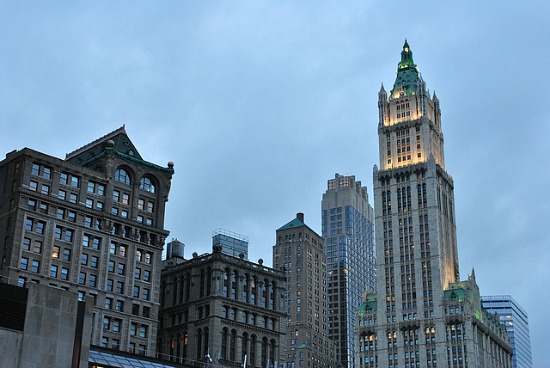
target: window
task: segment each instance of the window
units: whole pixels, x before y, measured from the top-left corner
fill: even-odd
[[[112,322],[112,330],[115,332],[120,332],[120,330],[121,320],[117,319],[114,319]]]
[[[123,193],[122,196],[122,200],[121,202],[126,205],[130,204],[129,203],[129,194],[125,193]]]
[[[36,210],[36,200],[32,199],[29,198],[27,202],[27,204],[28,208],[32,210]]]
[[[60,180],[59,183],[65,185],[67,185],[68,184],[68,180],[69,174],[68,174],[64,172],[62,172],[60,176]]]
[[[96,287],[97,283],[97,276],[92,274],[91,274],[89,276],[89,285],[93,287]]]
[[[111,260],[108,263],[108,272],[114,272],[115,266],[115,262]]]
[[[145,255],[145,263],[147,264],[151,264],[152,262],[152,253],[148,252],[146,252]]]
[[[143,288],[143,299],[145,300],[149,300],[150,298],[150,290],[147,288]]]
[[[132,314],[135,315],[139,315],[139,311],[140,307],[138,304],[133,304],[132,307]]]
[[[118,339],[114,339],[113,337],[111,345],[112,349],[119,350],[120,346],[120,340]]]
[[[74,231],[70,229],[67,229],[65,230],[64,241],[68,242],[72,242],[73,240]]]
[[[138,198],[138,209],[140,210],[144,210],[145,208],[145,200],[140,198],[139,200]]]
[[[92,256],[91,258],[90,267],[97,268],[98,266],[98,257],[96,256]]]
[[[40,261],[34,260],[32,262],[31,272],[38,273],[40,272]]]
[[[79,277],[79,284],[84,285],[86,284],[86,273],[82,272],[80,272]]]
[[[20,265],[20,269],[25,270],[29,269],[28,268],[29,259],[25,257],[22,257],[21,260]]]
[[[36,233],[39,234],[43,234],[44,232],[45,223],[41,221],[38,221],[36,224]]]
[[[114,190],[113,193],[113,202],[115,202],[115,203],[120,201],[120,192],[116,190]]]
[[[66,198],[66,193],[67,195],[66,191],[62,190],[59,190],[58,193],[58,197],[63,200],[67,199]]]
[[[50,187],[49,185],[43,184],[41,186],[41,193],[45,195],[49,195]]]
[[[119,281],[117,281],[116,290],[117,293],[122,294],[124,291],[124,283]]]
[[[120,300],[118,300],[116,301],[115,310],[118,311],[123,311],[124,302]]]
[[[151,274],[149,270],[144,270],[143,275],[143,281],[149,282],[151,281],[150,274]]]
[[[87,198],[85,204],[86,207],[89,208],[93,208],[93,199]]]
[[[33,252],[38,253],[40,254],[42,251],[42,241],[35,240],[33,244]]]
[[[139,298],[140,294],[140,287],[138,286],[134,286],[133,291],[133,297],[138,298]]]
[[[69,273],[69,269],[64,267],[62,267],[61,270],[61,279],[64,280],[68,280]]]
[[[71,249],[67,248],[64,248],[63,255],[63,260],[66,261],[70,261],[71,259]]]
[[[141,325],[139,329],[139,336],[143,338],[145,338],[147,337],[148,327],[149,326]]]
[[[93,238],[92,248],[96,250],[98,250],[100,249],[101,239],[96,237]]]
[[[129,176],[126,170],[125,170],[121,168],[115,171],[114,180],[120,183],[127,184],[125,185],[130,185],[131,183],[130,177]]]
[[[138,279],[138,281],[141,277],[141,270],[140,268],[136,268],[135,271],[135,279]]]
[[[73,211],[68,211],[67,215],[67,219],[72,222],[76,222],[76,213]]]
[[[77,194],[73,193],[70,193],[69,196],[69,202],[73,203],[77,203],[78,202],[78,198]]]
[[[118,274],[121,275],[125,275],[125,264],[119,263],[118,266]]]
[[[147,203],[147,212],[151,212],[150,213],[154,212],[154,202],[150,201],[149,201]]]
[[[119,245],[119,250],[118,254],[119,256],[124,257],[126,256],[126,246],[122,245]]]
[[[33,191],[37,191],[38,185],[38,183],[34,181],[30,181],[29,185],[29,189]]]
[[[105,305],[104,308],[107,309],[112,309],[113,299],[108,297],[107,297],[105,301]]]
[[[130,326],[130,335],[132,336],[136,336],[137,332],[137,324],[135,323],[131,323]]]
[[[107,291],[113,291],[113,281],[112,279],[108,279],[107,282],[106,287]]]
[[[140,189],[144,190],[151,193],[155,193],[155,187],[150,178],[146,177],[145,177],[141,179],[140,184]]]
[[[41,202],[39,208],[39,210],[42,214],[43,213],[47,214],[48,213],[48,209],[49,207],[47,203],[45,203]]]
[[[57,218],[60,219],[64,219],[65,217],[65,209],[61,208],[58,208],[57,211]]]
[[[37,176],[39,175],[40,165],[35,163],[33,163],[32,166],[31,170],[31,174]]]
[[[88,235],[83,235],[82,244],[85,247],[89,247],[90,240]]]
[[[80,182],[79,178],[75,176],[71,176],[71,181],[70,185],[73,187],[78,188],[79,186],[79,182]]]
[[[24,238],[22,244],[22,246],[23,250],[30,251],[31,239],[29,238]]]
[[[110,243],[109,252],[111,254],[116,254],[116,243],[112,242]]]

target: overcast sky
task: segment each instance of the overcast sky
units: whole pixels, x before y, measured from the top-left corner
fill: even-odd
[[[550,34],[548,23],[550,4],[547,0],[521,2],[377,1],[251,1],[246,2],[166,1],[0,1],[0,154],[26,147],[59,157],[124,125],[143,158],[164,166],[171,160],[176,165],[164,227],[186,244],[185,255],[211,251],[211,232],[219,227],[250,237],[250,260],[261,258],[270,266],[276,229],[304,211],[306,223],[320,234],[320,202],[328,181],[337,173],[354,176],[367,187],[372,204],[372,169],[378,162],[377,93],[382,83],[391,90],[405,37],[430,91],[436,91],[441,104],[447,170],[454,178],[461,278],[465,279],[473,266],[483,295],[510,294],[528,311],[535,368],[549,367],[548,346],[550,285],[549,166],[545,158],[550,147],[549,87]]]

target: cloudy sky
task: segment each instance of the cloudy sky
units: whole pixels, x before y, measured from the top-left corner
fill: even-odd
[[[210,251],[212,230],[224,228],[250,237],[250,260],[264,259],[270,266],[276,229],[294,218],[297,212],[304,212],[307,225],[320,232],[320,201],[328,181],[336,173],[356,176],[368,189],[372,203],[372,166],[378,163],[377,94],[382,82],[390,90],[405,37],[409,42],[416,62],[431,92],[436,91],[441,103],[447,169],[454,179],[461,278],[465,278],[474,266],[482,294],[511,294],[529,313],[535,367],[550,367],[546,354],[549,325],[547,302],[550,298],[550,247],[548,185],[550,178],[548,162],[544,158],[550,147],[550,124],[547,88],[549,84],[550,34],[547,23],[550,5],[546,0],[522,2],[374,1],[250,1],[246,2],[166,1],[0,1],[0,151],[6,152],[27,147],[58,157],[124,125],[144,159],[163,165],[173,160],[175,168],[165,227],[186,245],[186,255]]]

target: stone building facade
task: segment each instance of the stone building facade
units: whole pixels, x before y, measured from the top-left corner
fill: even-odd
[[[161,255],[167,232],[164,228],[164,215],[173,171],[173,164],[163,167],[147,162],[142,158],[122,127],[60,159],[28,148],[8,153],[0,165],[0,281],[24,287],[31,283],[44,284],[75,292],[80,300],[90,295],[94,302],[92,325],[91,344],[148,355],[155,355],[160,281]]]
[[[305,224],[303,213],[298,213],[294,219],[280,228],[276,232],[276,244],[273,248],[273,261],[275,269],[283,269],[287,277],[284,307],[289,316],[285,328],[286,333],[285,350],[285,363],[290,367],[302,367],[319,368],[336,367],[335,345],[328,335],[327,269],[323,238]]]
[[[377,256],[377,293],[366,297],[359,321],[358,335],[359,345],[357,363],[360,368],[383,367],[391,368],[404,367],[511,367],[511,351],[508,338],[481,312],[479,293],[473,276],[466,282],[460,282],[455,219],[454,182],[445,169],[440,104],[435,94],[431,97],[414,61],[409,46],[405,41],[393,88],[388,95],[382,86],[379,95],[379,120],[378,127],[380,158],[380,168],[374,167],[374,191]],[[451,290],[467,288],[467,298],[454,306]]]
[[[191,259],[172,257],[165,260],[162,272],[160,326],[158,339],[159,355],[162,359],[184,364],[202,366],[211,362],[214,366],[237,367],[275,367],[280,366],[282,350],[280,346],[284,331],[281,327],[285,324],[286,316],[283,307],[285,276],[282,271],[263,266],[262,259],[257,264],[240,257],[236,257],[223,253],[221,246],[214,246],[212,253],[200,255],[195,253]]]

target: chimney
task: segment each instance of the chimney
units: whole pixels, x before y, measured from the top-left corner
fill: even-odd
[[[302,222],[304,222],[304,214],[300,212],[298,213],[297,213],[296,217]]]

